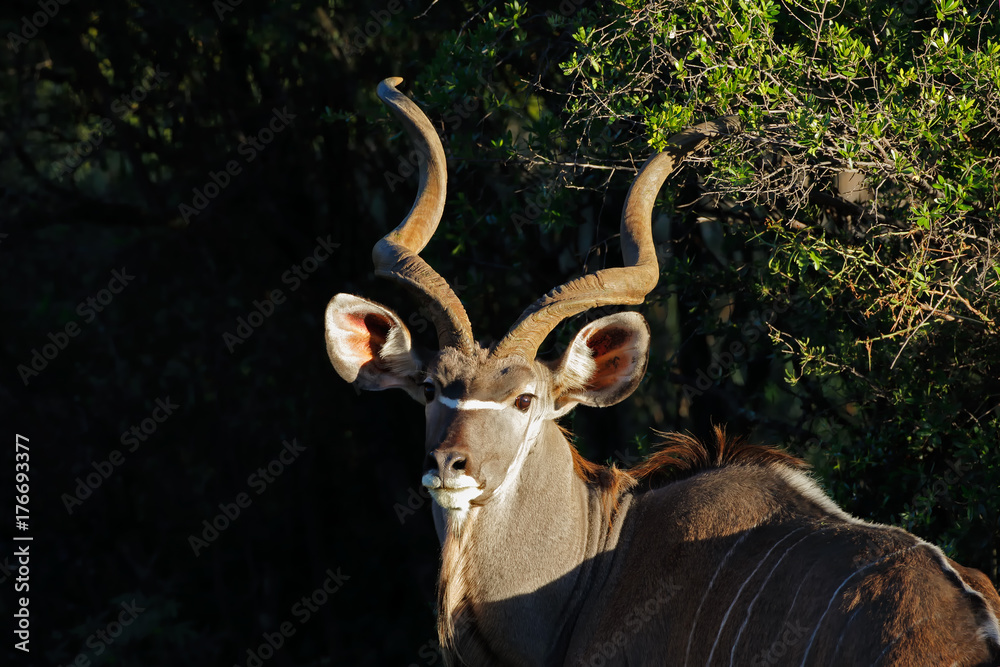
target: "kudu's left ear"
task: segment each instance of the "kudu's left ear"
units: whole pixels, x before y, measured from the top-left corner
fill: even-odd
[[[613,405],[627,398],[636,388],[644,375],[647,366],[650,336],[648,325],[642,316],[634,312],[624,312],[601,318],[587,325],[577,334],[559,362],[555,372],[555,404],[556,416],[562,416],[578,403],[596,407],[603,407]]]
[[[410,333],[399,317],[391,310],[375,302],[349,294],[338,294],[328,304],[325,315],[325,327],[328,355],[335,369],[342,378],[361,389],[376,391],[392,388],[403,388],[416,400],[422,402],[416,377],[420,369],[420,361],[412,347]]]

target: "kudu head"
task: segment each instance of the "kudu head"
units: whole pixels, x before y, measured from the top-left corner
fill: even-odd
[[[362,390],[402,389],[425,406],[427,470],[421,480],[443,512],[434,512],[440,528],[458,529],[470,508],[498,502],[518,490],[520,471],[545,426],[580,403],[603,408],[629,397],[645,374],[650,333],[643,317],[631,311],[602,317],[582,328],[558,360],[541,360],[535,356],[544,339],[562,320],[599,306],[640,304],[657,283],[659,272],[652,239],[651,212],[658,190],[681,157],[713,135],[713,128],[679,134],[668,149],[646,162],[629,191],[622,216],[621,239],[624,266],[599,270],[555,288],[526,309],[504,338],[488,349],[476,342],[465,308],[449,285],[418,254],[431,238],[443,214],[446,192],[446,161],[441,143],[429,120],[411,100],[395,89],[400,78],[389,78],[378,86],[378,96],[401,120],[416,144],[421,166],[417,199],[404,221],[376,244],[372,254],[377,274],[398,281],[417,294],[429,311],[437,332],[439,350],[430,354],[417,350],[402,319],[382,305],[354,295],[338,294],[327,306],[325,321],[328,354],[337,373]]]

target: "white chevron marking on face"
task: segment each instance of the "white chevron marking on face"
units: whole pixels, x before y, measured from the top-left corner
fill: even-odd
[[[444,509],[451,510],[467,511],[470,506],[470,502],[483,493],[476,480],[470,476],[464,475],[452,480],[448,487],[444,487],[441,480],[436,471],[429,471],[422,477],[422,482],[436,502]]]
[[[509,404],[492,401],[485,401],[474,399],[453,399],[443,396],[439,396],[435,399],[445,406],[453,409],[464,410],[486,409],[493,410],[502,410],[507,408]]]

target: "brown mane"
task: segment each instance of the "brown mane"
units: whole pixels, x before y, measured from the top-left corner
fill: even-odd
[[[591,487],[598,491],[601,499],[604,516],[605,524],[610,526],[612,517],[619,507],[622,496],[636,484],[637,480],[626,471],[614,465],[607,466],[592,462],[582,456],[573,444],[573,434],[561,424],[557,425],[570,447],[574,473]]]
[[[806,462],[775,447],[751,444],[741,437],[731,438],[727,436],[724,427],[716,425],[713,429],[714,438],[706,442],[700,440],[689,434],[655,432],[663,438],[659,448],[643,461],[627,471],[637,480],[665,479],[669,481],[685,478],[702,471],[732,466],[765,466],[776,464],[796,468],[808,468]]]
[[[714,438],[706,442],[686,433],[655,432],[663,438],[658,448],[643,461],[628,469],[621,469],[614,465],[606,466],[586,460],[571,444],[574,471],[582,479],[601,493],[606,520],[610,523],[610,518],[618,508],[622,495],[644,480],[650,488],[689,477],[702,471],[732,466],[765,466],[775,464],[801,469],[809,467],[806,462],[775,447],[751,444],[741,437],[731,438],[726,435],[724,427],[716,425],[713,430]],[[563,428],[568,441],[572,436]]]

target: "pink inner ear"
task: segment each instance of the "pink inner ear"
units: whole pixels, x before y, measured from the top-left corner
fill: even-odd
[[[386,342],[392,324],[390,320],[376,313],[363,313],[359,314],[345,314],[344,329],[352,330],[345,342],[353,353],[358,365],[362,365],[376,359],[379,352]]]
[[[587,345],[592,351],[592,357],[596,365],[596,370],[585,387],[589,390],[599,390],[607,388],[615,384],[620,378],[627,365],[632,362],[625,347],[631,342],[631,333],[625,329],[613,328],[606,328],[597,332],[587,340]]]

